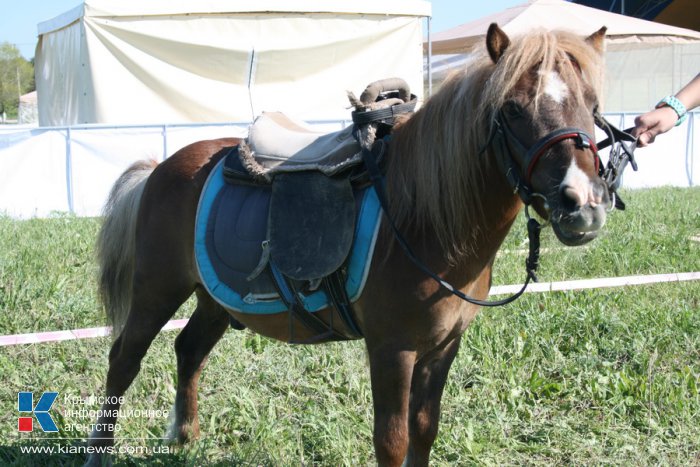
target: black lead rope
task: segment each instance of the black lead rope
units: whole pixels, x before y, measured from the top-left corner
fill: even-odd
[[[441,278],[435,273],[429,269],[418,259],[397,227],[389,212],[385,184],[385,178],[378,166],[377,160],[385,150],[385,141],[380,139],[375,142],[371,150],[362,147],[362,156],[371,181],[374,187],[381,207],[397,241],[408,257],[419,269],[451,293],[461,299],[475,305],[487,307],[501,306],[511,303],[522,295],[531,281],[538,282],[535,272],[539,264],[540,240],[541,224],[531,217],[528,222],[529,254],[526,263],[527,276],[525,282],[520,290],[511,296],[501,300],[491,301],[476,299],[465,294]]]

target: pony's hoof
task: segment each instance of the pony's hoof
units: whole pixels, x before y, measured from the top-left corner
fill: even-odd
[[[230,327],[236,330],[242,330],[246,329],[246,326],[238,321],[234,318],[230,316],[229,317],[230,323]]]

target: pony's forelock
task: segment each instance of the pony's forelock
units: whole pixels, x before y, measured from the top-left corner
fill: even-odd
[[[489,119],[504,103],[523,75],[537,68],[534,103],[537,108],[543,94],[547,75],[558,66],[564,80],[571,85],[570,90],[577,106],[582,105],[585,87],[589,87],[598,96],[602,88],[602,72],[603,68],[602,57],[579,36],[569,32],[537,30],[526,35],[514,39],[493,70],[489,78],[484,84],[483,93],[477,111],[480,121],[484,118]],[[489,58],[484,54],[479,63],[483,66],[492,66]],[[581,78],[577,78],[573,75],[579,73],[576,67],[580,68]]]

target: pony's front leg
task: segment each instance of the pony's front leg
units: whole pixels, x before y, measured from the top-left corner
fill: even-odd
[[[457,336],[445,346],[422,357],[416,364],[414,368],[411,387],[409,425],[410,441],[405,466],[428,466],[431,449],[437,435],[440,416],[441,399],[449,371],[459,348],[461,336]]]
[[[382,466],[395,467],[401,466],[406,456],[409,442],[408,417],[410,388],[416,353],[397,344],[383,344],[373,348],[368,342],[369,359],[374,409],[374,445],[378,465]]]

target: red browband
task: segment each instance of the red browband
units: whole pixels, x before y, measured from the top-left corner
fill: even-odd
[[[595,170],[597,174],[599,171],[599,157],[597,157],[598,151],[595,143],[585,134],[578,132],[562,133],[554,137],[545,142],[539,150],[533,155],[528,167],[525,180],[529,185],[531,181],[531,176],[535,166],[539,159],[550,147],[559,142],[566,139],[581,139],[583,142],[582,148],[585,148],[587,142],[588,147],[593,151],[595,164]]]

